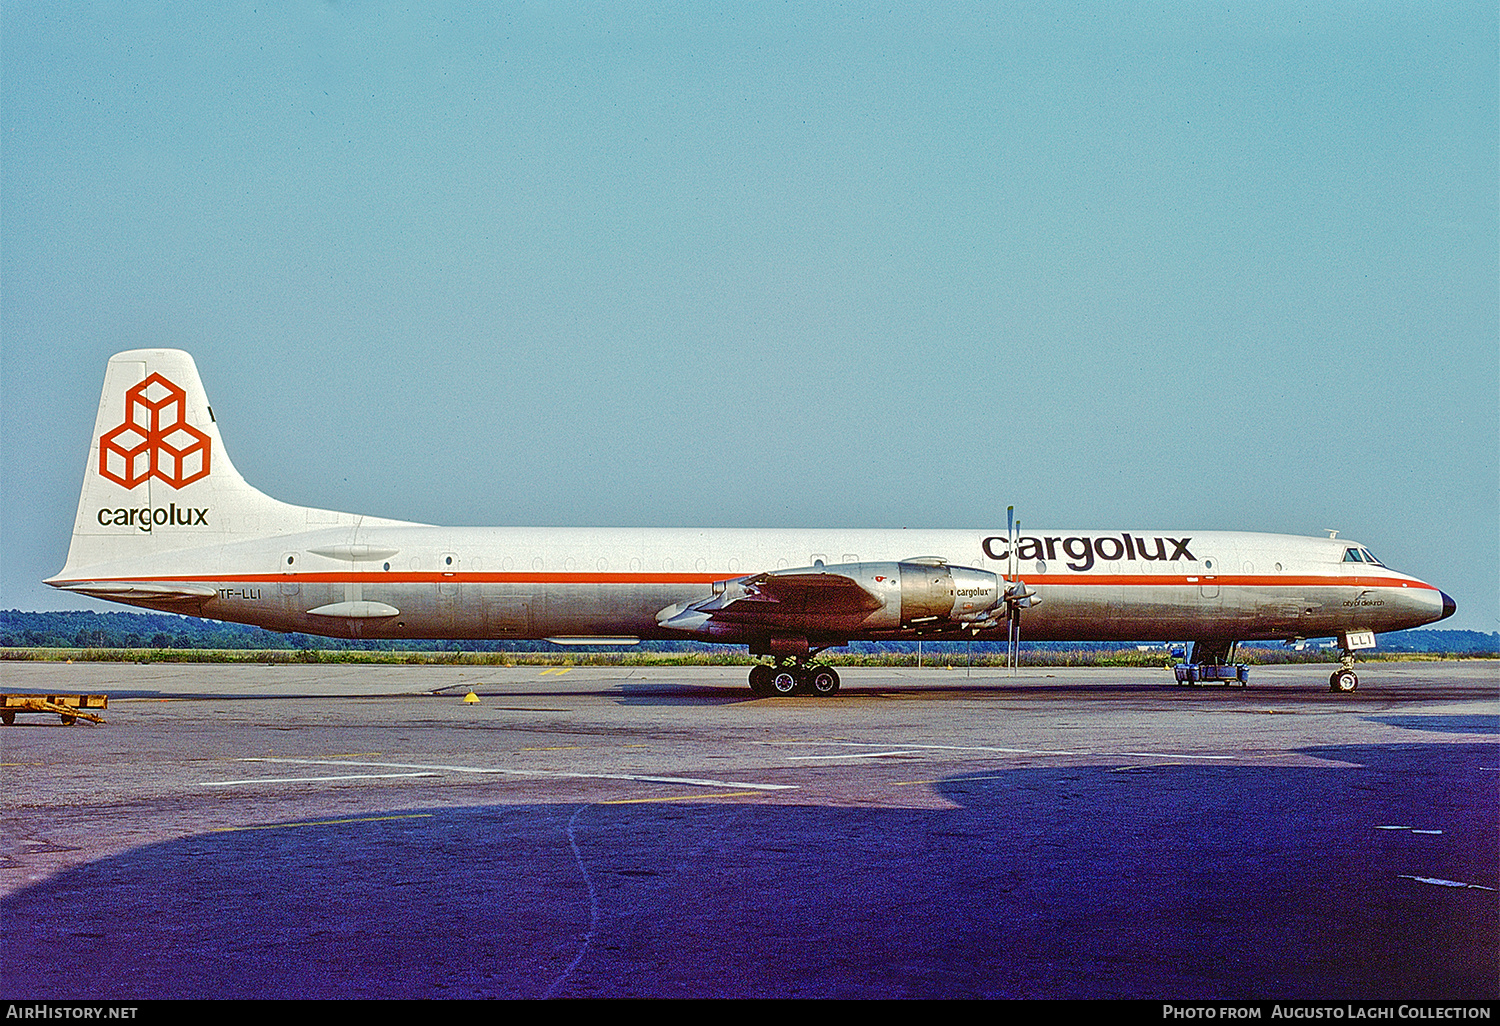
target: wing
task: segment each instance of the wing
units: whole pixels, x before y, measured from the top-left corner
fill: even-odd
[[[675,604],[658,613],[658,622],[662,627],[702,634],[738,633],[746,629],[762,633],[839,634],[855,630],[886,607],[886,597],[877,593],[877,581],[863,582],[858,568],[842,568],[769,572],[715,583],[713,596],[700,602]],[[895,592],[899,609],[899,589]]]
[[[951,566],[938,558],[897,562],[856,563],[773,571],[714,583],[712,598],[669,606],[658,614],[658,624],[664,628],[718,637],[783,635],[828,638],[903,630],[981,630],[995,627],[1007,602],[1020,605],[1019,581],[1006,593],[997,575],[977,568]],[[1036,600],[1034,593],[1026,592],[1028,603]]]

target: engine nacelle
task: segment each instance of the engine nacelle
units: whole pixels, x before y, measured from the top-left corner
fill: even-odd
[[[997,574],[969,567],[909,562],[897,564],[900,576],[900,627],[904,628],[945,621],[963,623],[988,620],[992,612],[1003,603],[1002,583]]]

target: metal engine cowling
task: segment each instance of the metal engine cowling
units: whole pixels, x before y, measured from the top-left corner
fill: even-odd
[[[934,563],[904,562],[899,564],[901,604],[899,626],[903,628],[941,621],[960,623],[989,619],[989,613],[1002,603],[1003,597],[1000,579],[995,573],[974,568]]]

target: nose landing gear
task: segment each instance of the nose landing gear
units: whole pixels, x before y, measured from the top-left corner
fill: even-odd
[[[1338,636],[1342,667],[1330,676],[1330,690],[1346,694],[1354,692],[1358,686],[1359,682],[1355,669],[1355,651],[1359,649],[1373,649],[1376,644],[1375,633],[1370,631],[1345,631]]]
[[[1354,668],[1354,659],[1352,651],[1345,649],[1342,656],[1342,668],[1334,672],[1330,677],[1330,690],[1342,693],[1352,693],[1357,689],[1359,681]]]

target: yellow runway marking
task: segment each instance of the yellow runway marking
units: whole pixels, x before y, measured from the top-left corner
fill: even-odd
[[[312,826],[333,825],[419,818],[432,818],[432,814],[409,814],[374,817],[343,819],[322,821],[272,824],[225,828],[217,828],[208,832],[234,832],[279,829]]]
[[[666,797],[626,799],[602,801],[597,804],[605,805],[651,803],[747,796],[752,796],[761,793],[753,791],[741,791],[710,794],[695,794]]]
[[[571,671],[572,667],[566,667],[564,668],[554,668],[541,671],[539,675],[547,675],[551,674],[562,675]]]

